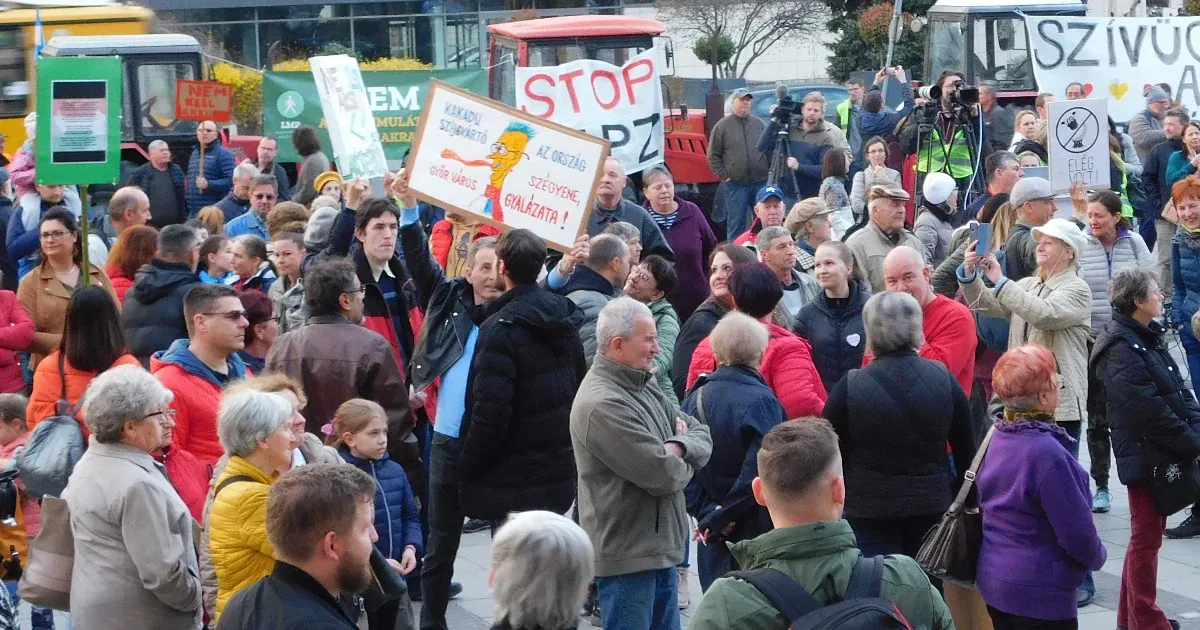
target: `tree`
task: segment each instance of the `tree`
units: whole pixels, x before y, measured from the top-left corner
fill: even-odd
[[[706,36],[697,39],[692,50],[696,57],[711,66],[716,65],[720,73],[727,77],[731,75],[733,69],[729,62],[733,58],[735,43],[727,36],[722,34],[717,36],[716,60],[712,60],[712,41],[710,37]]]
[[[877,71],[885,62],[888,38],[865,40],[860,31],[859,18],[876,4],[870,0],[822,0],[828,9],[830,16],[827,27],[830,32],[840,34],[832,46],[828,69],[829,76],[836,81],[846,81],[853,72],[865,70]],[[924,63],[924,47],[928,28],[915,34],[904,28],[894,47],[892,65],[905,66],[910,78],[923,79],[921,75]],[[915,17],[923,17],[935,0],[904,0],[903,11]]]
[[[661,19],[675,28],[699,38],[718,37],[718,49],[722,35],[732,42],[732,56],[725,64],[726,76],[743,77],[752,63],[772,48],[786,41],[789,46],[794,40],[807,40],[821,36],[828,11],[822,0],[659,0],[656,4]],[[699,57],[706,60],[710,57],[710,53]]]

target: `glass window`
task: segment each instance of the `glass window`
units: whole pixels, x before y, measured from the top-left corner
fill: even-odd
[[[515,106],[515,66],[517,59],[517,52],[515,48],[499,42],[492,42],[492,55],[490,65],[494,65],[489,72],[489,96],[511,106]]]
[[[258,12],[258,20],[273,20],[277,19],[288,20],[317,19],[326,19],[350,16],[350,5],[346,4],[310,5],[299,4],[290,6],[259,7]]]
[[[648,47],[638,46],[605,46],[601,40],[596,40],[585,47],[579,44],[570,44],[547,46],[530,43],[528,66],[533,67],[552,66],[582,59],[595,59],[619,66],[624,64],[627,60],[644,51]]]
[[[155,135],[194,132],[196,121],[175,120],[175,105],[176,83],[179,79],[196,80],[196,69],[193,65],[184,63],[166,64],[146,64],[137,65],[138,118],[141,132],[148,135]]]
[[[487,11],[514,11],[524,9],[532,9],[534,4],[533,0],[480,0],[480,10]]]
[[[361,16],[372,15],[376,16],[387,15],[400,15],[421,14],[426,13],[423,0],[407,0],[394,2],[370,2],[353,4],[353,11],[355,16]]]
[[[26,76],[26,60],[27,52],[24,35],[19,28],[0,30],[0,115],[9,116],[22,116],[26,113],[28,100],[32,87]]]
[[[276,46],[275,60],[280,61],[294,59],[306,59],[315,55],[349,53],[350,35],[350,20],[297,20],[285,22],[259,22],[259,53],[262,59],[266,59],[268,50]]]
[[[447,16],[445,32],[445,64],[447,68],[476,68],[481,66],[479,21],[475,15],[469,16]]]
[[[930,70],[929,75],[925,77],[926,83],[932,83],[944,70],[953,70],[960,71],[964,70],[965,43],[962,22],[935,20],[930,23],[931,30],[926,50],[930,63]]]
[[[122,72],[123,92],[121,118],[121,141],[134,141],[134,131],[133,126],[135,118],[133,112],[133,105],[130,98],[133,96],[132,85],[129,74],[129,64],[123,60],[122,63]]]
[[[364,61],[382,58],[411,58],[427,63],[435,63],[435,43],[433,35],[437,18],[418,16],[377,19],[358,18],[354,20],[355,36],[354,49]]]
[[[251,22],[244,23],[210,24],[181,24],[174,27],[172,31],[194,36],[204,47],[205,51],[220,58],[244,65],[256,68],[260,67],[260,61],[257,52],[255,25]],[[262,62],[266,61],[265,53],[262,58]]]
[[[1023,20],[1014,16],[1008,16],[989,19],[975,19],[973,33],[972,79],[976,82],[983,80],[995,80],[1001,90],[1013,90],[1034,89],[1033,75],[1026,36],[1026,31]]]

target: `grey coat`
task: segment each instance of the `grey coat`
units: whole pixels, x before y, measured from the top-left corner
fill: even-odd
[[[850,194],[850,202],[855,218],[859,219],[863,216],[866,209],[866,196],[871,187],[877,185],[888,185],[901,186],[901,174],[896,170],[884,167],[882,177],[875,174],[869,166],[868,168],[856,173],[853,179]]]
[[[124,444],[102,444],[92,436],[89,447],[76,466],[62,495],[68,504],[75,551],[70,598],[73,628],[81,630],[131,630],[145,628],[199,629],[202,622],[200,578],[193,537],[193,519],[161,467],[147,452]]]
[[[924,245],[924,255],[927,263],[936,268],[951,252],[950,245],[954,229],[950,221],[938,216],[935,212],[923,208],[914,223],[913,232]]]
[[[1129,230],[1120,230],[1111,252],[1107,251],[1098,239],[1089,232],[1086,235],[1086,243],[1080,255],[1080,270],[1091,291],[1091,325],[1093,334],[1097,334],[1112,318],[1112,307],[1109,299],[1108,285],[1113,276],[1119,271],[1135,268],[1152,268],[1156,262],[1140,234]]]
[[[925,248],[922,242],[911,232],[902,228],[890,238],[872,219],[863,228],[856,231],[845,241],[854,256],[855,267],[863,271],[872,294],[886,291],[883,270],[884,258],[896,247],[902,245],[910,247],[924,255]]]

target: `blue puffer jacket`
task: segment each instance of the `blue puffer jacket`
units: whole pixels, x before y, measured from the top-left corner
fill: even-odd
[[[199,175],[199,148],[194,149],[189,159],[185,193],[189,218],[194,217],[201,208],[211,205],[215,205],[231,191],[233,172],[238,163],[232,152],[223,146],[219,137],[206,150],[204,158],[204,173],[209,185],[203,192],[196,187],[196,181]]]
[[[1200,308],[1200,235],[1189,235],[1181,228],[1172,240],[1171,263],[1174,296],[1172,302],[1172,311],[1173,323],[1177,326],[1182,326],[1182,334],[1191,335],[1190,319]]]
[[[865,333],[862,311],[871,294],[862,282],[850,281],[849,305],[835,312],[831,309],[823,293],[800,310],[796,320],[795,333],[809,341],[812,346],[812,357],[826,390],[831,392],[835,384],[850,370],[862,367],[863,357],[866,346]]]
[[[344,445],[337,450],[345,461],[369,474],[374,478],[377,488],[375,499],[375,517],[374,524],[379,538],[375,545],[386,558],[400,559],[406,546],[411,545],[416,548],[416,557],[421,558],[423,551],[419,509],[403,467],[391,460],[386,452],[381,460],[368,460],[354,457]]]

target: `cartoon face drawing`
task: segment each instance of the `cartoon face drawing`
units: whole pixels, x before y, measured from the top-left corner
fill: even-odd
[[[529,141],[529,135],[527,131],[516,129],[510,129],[502,133],[496,142],[492,145],[490,154],[485,157],[492,162],[492,172],[490,184],[497,188],[501,188],[504,180],[511,171],[519,162],[524,154],[524,150]]]

